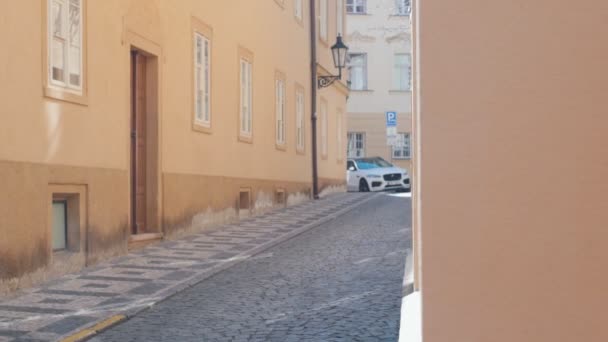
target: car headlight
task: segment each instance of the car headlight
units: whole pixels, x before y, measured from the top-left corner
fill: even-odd
[[[374,179],[383,178],[379,175],[367,175],[368,178],[376,178]]]

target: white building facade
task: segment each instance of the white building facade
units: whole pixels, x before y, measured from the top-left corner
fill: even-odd
[[[410,19],[411,5],[410,0],[346,0],[347,22],[347,40],[350,48],[349,77],[351,91],[347,108],[348,147],[347,152],[349,158],[379,156],[396,165],[411,171],[411,90],[412,86],[411,67],[411,30]],[[387,143],[386,112],[397,112],[397,146],[392,146]]]

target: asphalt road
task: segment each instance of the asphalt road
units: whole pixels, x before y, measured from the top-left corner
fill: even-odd
[[[272,248],[208,279],[172,297],[122,324],[108,330],[90,340],[95,342],[118,341],[373,341],[397,341],[404,266],[407,249],[411,248],[411,202],[409,198],[397,197],[386,194],[365,203],[349,213]]]

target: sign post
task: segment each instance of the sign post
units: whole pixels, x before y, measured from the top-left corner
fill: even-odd
[[[386,118],[387,140],[387,145],[392,146],[394,146],[397,142],[398,135],[397,132],[397,113],[393,111],[387,111],[386,114]]]

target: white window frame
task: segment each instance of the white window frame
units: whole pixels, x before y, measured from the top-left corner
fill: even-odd
[[[239,75],[240,91],[240,115],[239,117],[240,135],[248,138],[252,137],[252,99],[253,95],[252,80],[252,62],[241,56],[240,61]]]
[[[365,147],[366,140],[365,133],[361,132],[347,132],[347,138],[348,142],[347,153],[348,158],[356,158],[365,157]],[[361,147],[358,147],[358,142]]]
[[[298,151],[303,151],[305,147],[305,135],[304,129],[305,127],[304,122],[305,110],[305,106],[304,102],[305,100],[304,95],[304,91],[301,89],[296,89],[296,99],[295,103],[296,107],[296,146]]]
[[[399,91],[410,91],[412,86],[411,67],[411,54],[407,53],[394,53],[393,74],[393,89]],[[405,57],[404,62],[400,64],[399,57]]]
[[[349,14],[367,14],[367,1],[365,0],[346,0],[346,12]]]
[[[294,0],[294,14],[295,18],[299,21],[303,21],[303,0]]]
[[[328,0],[319,0],[319,36],[321,40],[327,42],[328,40]]]
[[[194,47],[194,103],[195,123],[207,127],[211,127],[211,42],[209,38],[199,32],[195,32],[193,41]],[[199,52],[199,41],[201,49]]]
[[[396,15],[406,16],[411,14],[411,0],[395,0],[396,2]]]
[[[284,146],[286,143],[286,106],[285,81],[283,78],[277,77],[275,81],[275,103],[276,135],[276,144]]]
[[[368,75],[367,66],[368,62],[367,57],[367,53],[350,53],[348,57],[348,63],[349,79],[350,89],[355,91],[359,90],[361,91],[368,90]],[[354,88],[353,85],[354,84],[352,76],[352,71],[354,67],[361,68],[362,72],[362,86],[360,87]],[[361,65],[353,65],[352,62],[354,55],[363,57],[363,61]]]
[[[398,140],[403,143],[399,146],[392,146],[392,158],[398,160],[407,160],[411,159],[411,134],[406,132],[402,132],[398,135],[400,136]],[[399,153],[397,156],[397,151]]]
[[[326,101],[321,101],[320,109],[321,119],[321,148],[323,157],[328,157],[328,105]]]
[[[48,84],[53,87],[63,89],[79,95],[83,95],[84,73],[84,38],[83,34],[84,30],[83,0],[48,0],[47,5],[47,40]],[[53,52],[56,44],[63,44],[62,53],[63,75],[63,80],[53,79],[53,66],[56,59]],[[75,33],[70,31],[70,12],[74,1],[78,7],[79,23],[78,32]],[[79,84],[75,85],[71,80],[71,72],[72,66],[78,62],[79,70]],[[59,15],[59,22],[54,21],[54,5],[61,5],[61,12]],[[71,49],[76,47],[78,50],[76,57],[72,56]],[[56,35],[57,24],[62,25]]]

